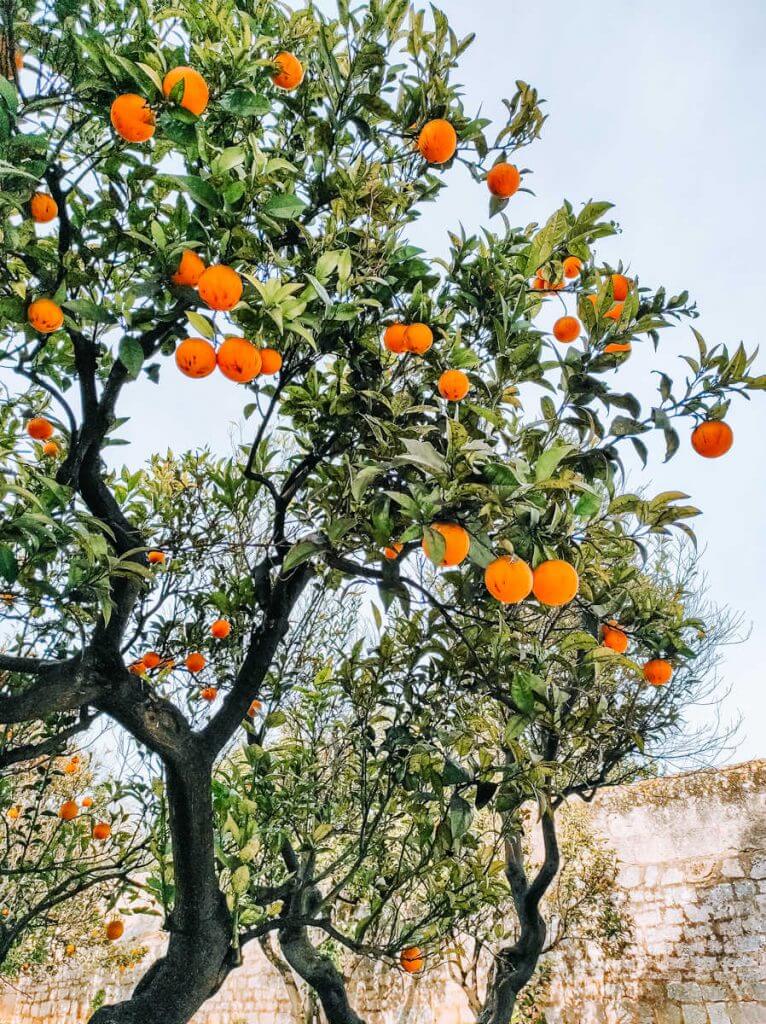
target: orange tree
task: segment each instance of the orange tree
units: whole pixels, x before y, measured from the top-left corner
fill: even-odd
[[[374,582],[391,613],[423,598],[433,611],[413,624],[413,639],[436,664],[440,655],[469,700],[497,700],[511,716],[497,798],[506,812],[522,794],[538,793],[551,855],[529,884],[509,860],[508,875],[522,920],[522,946],[501,956],[483,1020],[506,1021],[540,946],[539,897],[556,870],[550,807],[566,792],[586,792],[612,777],[621,760],[582,751],[560,722],[610,736],[618,709],[627,708],[643,742],[679,723],[679,698],[589,699],[599,627],[625,611],[647,683],[660,687],[693,653],[683,609],[673,595],[631,608],[641,534],[683,527],[696,510],[674,491],[651,500],[619,493],[622,451],[630,444],[646,460],[648,433],[660,431],[672,456],[684,429],[705,458],[725,454],[734,436],[725,420],[731,395],[764,386],[745,351],[696,345],[680,385],[662,369],[656,403],[646,411],[629,391],[631,345],[660,342],[661,329],[694,309],[597,260],[593,244],[613,230],[606,203],[561,206],[543,225],[453,238],[447,260],[430,260],[406,237],[423,203],[437,201],[455,163],[464,165],[490,197],[490,213],[505,211],[521,181],[513,153],[538,135],[543,119],[534,91],[520,82],[499,132],[466,111],[452,76],[464,48],[438,10],[429,21],[405,0],[377,0],[327,19],[311,4],[293,13],[272,0],[177,5],[155,14],[144,5],[5,2],[0,90],[0,323],[3,365],[25,388],[6,416],[0,568],[17,608],[27,609],[23,637],[6,641],[0,723],[34,722],[47,742],[92,714],[108,716],[163,764],[174,867],[168,950],[124,1004],[99,1008],[94,1021],[187,1021],[233,967],[232,915],[219,883],[211,792],[214,765],[242,725],[290,631],[291,613],[316,582],[340,590],[350,580]],[[185,668],[209,710],[192,715],[173,689],[152,684],[173,669],[157,650],[134,665],[131,645],[149,628],[167,573],[215,574],[217,523],[195,518],[196,547],[173,549],[141,504],[132,508],[103,454],[119,437],[122,393],[178,373],[201,379],[217,369],[243,390],[244,412],[257,422],[246,466],[232,459],[222,475],[224,493],[241,471],[269,517],[266,541],[240,545],[239,573],[220,579],[209,613],[227,610],[238,628],[206,652],[185,648]],[[536,320],[550,296],[570,308],[549,337]],[[449,569],[439,588],[419,577],[421,540],[430,560]],[[183,645],[184,622],[162,622],[169,643]],[[540,784],[541,762],[557,765],[550,793]],[[608,638],[620,649],[628,635],[618,628]],[[537,744],[526,762],[519,736]],[[510,810],[508,849],[516,848]],[[625,680],[639,663],[625,659]]]

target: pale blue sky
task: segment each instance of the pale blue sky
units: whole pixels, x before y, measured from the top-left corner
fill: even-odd
[[[516,196],[508,213],[518,225],[544,218],[566,197],[576,204],[593,197],[614,201],[623,234],[605,243],[600,251],[614,262],[622,257],[647,285],[664,283],[672,293],[688,287],[704,314],[696,325],[709,340],[762,342],[764,275],[762,247],[766,224],[762,193],[766,115],[762,98],[766,92],[766,4],[736,0],[724,8],[711,0],[653,0],[633,5],[597,2],[541,5],[503,0],[445,0],[442,4],[460,36],[474,30],[479,38],[465,56],[459,80],[465,84],[468,108],[482,104],[486,115],[501,119],[500,97],[512,95],[517,77],[532,82],[548,102],[544,138],[524,153],[522,163],[535,172],[528,180],[537,197]],[[752,403],[738,402],[729,417],[736,434],[734,450],[721,461],[701,460],[685,447],[668,467],[653,468],[651,476],[634,473],[630,484],[686,490],[706,514],[696,523],[713,598],[744,614],[753,631],[749,641],[727,651],[724,681],[733,687],[725,711],[744,714],[743,733],[733,760],[766,755],[763,727],[766,709],[762,647],[766,633],[766,486],[763,479],[763,441],[766,436],[766,396],[759,394]],[[135,441],[133,449],[120,449],[133,461],[160,443],[178,450],[206,443],[225,451],[242,405],[242,395],[218,375],[198,383],[169,372],[162,376],[162,396],[148,383],[132,389],[125,411],[134,417],[121,434]],[[413,230],[412,239],[434,254],[445,250],[445,230],[460,221],[472,230],[487,222],[486,191],[457,169],[451,173],[450,187]],[[626,388],[645,394],[653,363],[647,345],[621,369]],[[666,341],[666,350],[680,350],[689,343],[683,327]]]

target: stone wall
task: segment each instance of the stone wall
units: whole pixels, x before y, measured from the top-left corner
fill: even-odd
[[[552,983],[546,996],[545,1017],[550,1024],[766,1024],[766,760],[738,766],[650,781],[602,793],[589,810],[593,826],[618,853],[635,938],[624,959],[605,961],[589,945],[562,949],[552,959]],[[355,1003],[370,1024],[468,1024],[473,1020],[460,989],[436,972],[417,980],[388,971],[352,980]],[[108,1000],[127,996],[136,979],[134,974],[97,978],[61,973],[46,991],[24,985],[0,993],[0,1024],[80,1024],[88,1019],[95,994],[102,989]],[[292,1024],[289,1001],[281,979],[257,946],[248,949],[244,966],[229,977],[219,994],[195,1017],[194,1024]],[[127,930],[124,942],[140,942],[159,952],[163,939],[147,922],[135,921]]]

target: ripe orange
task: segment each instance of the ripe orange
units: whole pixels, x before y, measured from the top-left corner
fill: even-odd
[[[56,441],[51,440],[44,444],[42,450],[44,456],[52,458],[56,456],[60,453],[60,447]]]
[[[165,561],[165,555],[162,551],[156,550],[150,550],[147,555],[147,559],[150,564],[163,564]]]
[[[207,268],[200,277],[197,286],[199,295],[209,308],[220,311],[228,311],[235,307],[242,296],[243,286],[240,276],[230,267],[223,265],[214,265]]]
[[[619,302],[624,301],[627,297],[631,282],[628,278],[620,274],[613,274],[611,278],[614,299]]]
[[[630,342],[620,343],[613,342],[606,345],[603,351],[607,354],[613,354],[630,353],[632,349],[632,346]]]
[[[264,375],[272,375],[278,373],[282,366],[283,362],[282,356],[279,352],[272,348],[267,348],[260,349],[261,365],[261,373]]]
[[[612,308],[603,314],[605,318],[610,319],[616,322],[621,318],[624,310],[624,302],[618,302],[613,305]]]
[[[582,268],[582,262],[578,257],[572,256],[567,256],[563,262],[563,268],[564,278],[571,279],[578,277]]]
[[[171,275],[171,281],[175,284],[181,286],[196,287],[200,279],[206,268],[204,262],[195,251],[187,249],[183,252],[176,272]]]
[[[47,223],[53,220],[58,214],[58,206],[55,200],[50,195],[40,192],[35,192],[30,201],[30,213],[33,221],[37,223]]]
[[[72,943],[68,943],[65,947],[64,953],[68,957],[75,955],[76,951],[76,946]]]
[[[212,703],[216,699],[218,692],[217,688],[211,686],[203,688],[200,692],[200,697],[204,700]]]
[[[54,431],[53,425],[46,419],[42,417],[34,417],[28,421],[26,428],[28,436],[36,440],[47,440],[53,435]]]
[[[397,354],[401,354],[407,350],[406,333],[407,328],[406,324],[396,323],[388,326],[384,333],[384,346],[390,351]]]
[[[86,796],[81,801],[81,807],[86,809],[90,808],[93,804],[93,798]]]
[[[426,123],[420,132],[417,145],[420,152],[426,161],[433,164],[441,164],[447,162],[454,156],[457,146],[457,134],[451,123],[444,119],[435,119]]]
[[[155,116],[147,102],[142,96],[130,92],[117,97],[112,104],[110,114],[111,122],[118,135],[128,142],[135,143],[148,141],[155,133]]]
[[[20,806],[16,805],[10,808],[7,812],[7,818],[12,821],[17,821],[20,817],[22,812]]]
[[[175,352],[175,362],[180,371],[185,375],[195,379],[199,379],[210,375],[216,367],[216,353],[214,348],[207,340],[200,338],[187,338],[177,348]]]
[[[262,707],[262,704],[260,700],[255,699],[252,702],[248,710],[248,717],[254,718],[260,711]]]
[[[120,939],[124,933],[124,925],[122,921],[116,920],[112,920],[107,924],[105,932],[106,936],[109,941],[116,941]]]
[[[438,389],[441,396],[448,401],[461,401],[467,394],[470,387],[470,383],[466,374],[459,370],[446,370],[440,377],[438,383]]]
[[[92,835],[95,841],[105,841],[111,836],[111,826],[105,822],[98,822],[93,826]]]
[[[63,769],[66,774],[75,774],[79,771],[80,765],[80,758],[75,755],[66,762]]]
[[[407,350],[416,354],[422,355],[429,350],[433,343],[433,333],[427,325],[422,323],[416,323],[406,327],[405,334],[405,338]]]
[[[431,529],[440,533],[445,540],[445,549],[442,561],[438,564],[444,567],[456,566],[464,561],[468,554],[470,543],[470,537],[467,531],[460,525],[451,523],[432,523]],[[422,548],[426,555],[434,561],[429,552],[426,538],[424,537],[422,543]]]
[[[272,76],[272,82],[278,87],[289,91],[298,87],[302,82],[304,75],[304,70],[302,64],[295,55],[286,51],[282,51],[273,59],[278,68]]]
[[[553,326],[553,334],[557,341],[564,343],[570,343],[574,341],[579,337],[580,331],[580,324],[576,317],[570,316],[564,316],[556,320]]]
[[[529,566],[524,561],[506,554],[492,562],[486,567],[484,577],[486,586],[491,595],[503,604],[517,604],[524,600],[532,592],[533,582],[533,575]]]
[[[155,669],[160,663],[161,659],[159,654],[153,650],[143,655],[141,660],[147,669]]]
[[[64,821],[68,822],[73,820],[77,817],[79,810],[77,803],[72,800],[66,800],[61,806],[58,813],[59,818]]]
[[[513,165],[505,163],[499,163],[492,167],[487,176],[487,184],[492,195],[501,198],[508,198],[514,195],[520,186],[521,178],[518,169]]]
[[[181,106],[197,116],[201,115],[206,109],[209,99],[209,90],[204,78],[193,68],[186,66],[179,66],[166,73],[162,84],[164,97],[168,98],[171,92],[178,82],[183,81],[183,93],[179,102]]]
[[[395,542],[390,546],[385,547],[383,553],[385,558],[389,560],[396,560],[403,549],[403,543]]]
[[[543,562],[533,572],[533,593],[542,604],[553,606],[560,606],[568,603],[577,595],[579,588],[579,576],[572,565],[562,560],[555,559]]]
[[[723,421],[705,421],[697,426],[691,436],[691,443],[696,453],[706,458],[717,458],[727,453],[732,447],[734,438],[732,428]]]
[[[212,636],[217,639],[225,639],[231,634],[231,625],[226,619],[218,619],[211,625],[210,630]]]
[[[50,334],[60,329],[64,321],[64,315],[62,310],[53,300],[42,298],[32,302],[27,310],[28,321],[35,330],[43,334]]]
[[[666,659],[658,658],[654,658],[643,665],[643,674],[645,679],[650,685],[658,687],[665,685],[669,682],[673,674],[673,669],[670,663]]]
[[[193,673],[198,673],[206,666],[206,658],[199,652],[190,653],[185,660],[186,668]]]
[[[218,368],[224,376],[233,381],[241,383],[248,383],[257,377],[261,371],[262,359],[261,353],[251,342],[244,338],[233,336],[225,339],[218,351],[217,356]]]
[[[626,634],[617,624],[615,620],[611,620],[601,627],[602,645],[615,651],[623,655],[627,650],[629,645],[629,641]]]
[[[418,947],[412,946],[401,951],[400,958],[400,966],[406,973],[413,974],[421,972],[424,966],[424,959],[421,951]]]
[[[146,669],[145,663],[141,658],[128,666],[128,670],[131,674],[138,675],[143,674]]]

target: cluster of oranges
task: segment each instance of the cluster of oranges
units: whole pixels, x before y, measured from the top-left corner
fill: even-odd
[[[45,456],[51,458],[57,456],[60,452],[60,447],[57,441],[53,440],[54,428],[50,421],[43,417],[32,417],[26,424],[27,434],[34,440],[43,442],[42,451]]]
[[[397,322],[386,327],[383,338],[384,347],[396,354],[412,353],[421,356],[432,347],[434,338],[431,328],[424,323],[405,324]],[[466,396],[470,388],[469,379],[463,371],[453,369],[443,372],[438,382],[438,390],[442,397],[450,401],[460,401]]]

